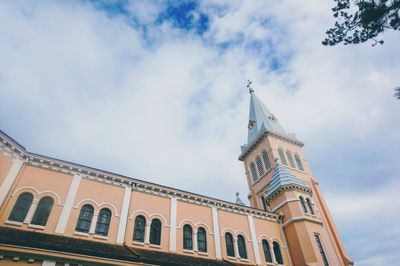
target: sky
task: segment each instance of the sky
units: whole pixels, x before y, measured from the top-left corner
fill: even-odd
[[[189,1],[44,1],[33,1],[0,1],[0,128],[23,145],[30,151],[233,202],[237,191],[245,202],[248,191],[243,166],[237,158],[247,138],[249,98],[246,82],[251,78],[255,92],[275,115],[286,131],[295,133],[303,143],[307,158],[323,192],[349,254],[357,265],[396,265],[400,259],[399,200],[396,196],[400,188],[400,165],[399,161],[400,139],[400,101],[393,97],[395,87],[400,85],[400,33],[390,32],[383,35],[386,44],[373,47],[369,44],[328,47],[321,45],[326,30],[335,23],[330,10],[334,1],[225,1],[221,0]]]

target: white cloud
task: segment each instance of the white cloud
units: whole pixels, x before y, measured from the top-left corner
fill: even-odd
[[[368,45],[324,47],[320,44],[326,29],[333,24],[329,3],[296,1],[288,3],[270,3],[251,1],[202,2],[201,9],[212,14],[210,31],[202,37],[173,28],[169,22],[159,26],[151,26],[161,9],[157,2],[133,1],[127,7],[139,21],[148,25],[149,38],[158,42],[150,48],[140,31],[129,25],[123,16],[109,16],[89,4],[41,2],[30,5],[0,2],[0,119],[2,128],[32,151],[223,199],[232,200],[237,190],[245,200],[247,192],[243,167],[237,159],[239,147],[246,139],[248,100],[245,83],[248,78],[253,79],[256,91],[288,131],[296,132],[299,138],[305,141],[308,157],[324,190],[350,253],[358,263],[369,265],[361,257],[376,255],[378,247],[373,245],[367,250],[358,249],[362,241],[382,240],[382,236],[368,232],[369,228],[378,230],[379,226],[388,226],[384,235],[397,234],[388,219],[398,220],[398,213],[387,214],[385,206],[394,200],[395,191],[386,188],[400,173],[400,168],[395,165],[400,143],[400,125],[396,123],[399,103],[392,97],[393,89],[399,82],[400,56],[394,52],[400,37],[387,33],[385,46],[372,48]],[[239,35],[244,40],[224,49],[217,49],[216,44],[235,40]],[[273,56],[281,61],[282,67],[274,72],[268,68]],[[394,258],[370,257],[375,263],[390,262]],[[388,217],[385,221],[369,218],[371,205],[373,215]],[[373,187],[378,189],[373,198],[365,192]],[[357,227],[367,218],[371,227]],[[370,154],[368,162],[360,160],[364,153]],[[256,49],[250,45],[257,41],[263,44]],[[216,4],[226,7],[223,12],[215,8]],[[332,188],[323,184],[336,184]],[[345,204],[349,199],[353,204]]]

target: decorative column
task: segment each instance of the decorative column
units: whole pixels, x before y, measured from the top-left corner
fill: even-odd
[[[252,240],[252,244],[255,258],[256,264],[261,264],[261,260],[259,251],[257,237],[254,224],[254,220],[252,215],[248,214],[248,222],[250,230],[250,232]]]
[[[128,219],[129,205],[130,205],[131,195],[132,191],[130,186],[126,186],[125,189],[123,202],[121,212],[119,225],[118,230],[116,243],[121,245],[124,241],[125,237],[125,232]]]
[[[21,159],[16,158],[12,159],[13,163],[6,176],[0,186],[0,207],[1,207],[15,180],[19,173],[21,168],[22,168],[23,162]]]
[[[175,197],[171,197],[170,208],[170,231],[169,250],[173,252],[177,251],[176,250],[176,232],[177,206],[177,200]]]
[[[198,247],[197,234],[197,229],[194,229],[193,234],[194,234],[193,237],[193,249],[196,253],[198,251]]]
[[[91,224],[89,232],[90,234],[94,234],[95,232],[95,230],[98,218],[99,213],[100,212],[96,210],[95,209],[94,214],[92,218]]]
[[[240,259],[239,251],[238,246],[238,244],[237,237],[234,237],[234,243],[235,257],[239,259]]]
[[[39,200],[37,199],[33,199],[32,203],[30,207],[26,217],[23,223],[28,224],[30,223],[32,219],[38,204]]]
[[[221,247],[220,234],[219,229],[218,210],[216,206],[212,206],[212,214],[214,233],[214,240],[216,257],[217,259],[221,259],[222,258]]]
[[[61,213],[56,227],[55,232],[61,234],[65,232],[65,229],[68,222],[70,213],[71,213],[72,207],[76,194],[78,190],[81,179],[80,175],[75,174],[74,176],[67,195],[63,208]]]
[[[146,223],[145,236],[145,242],[143,243],[148,244],[150,243],[150,233],[151,225],[151,221],[147,221]]]

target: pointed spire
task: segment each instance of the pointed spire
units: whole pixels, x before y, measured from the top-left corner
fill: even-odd
[[[236,192],[236,204],[244,206],[246,206],[239,197],[239,192]]]
[[[287,168],[279,163],[278,159],[275,159],[275,166],[273,174],[267,191],[266,198],[268,198],[281,189],[279,188],[288,187],[297,188],[305,191],[311,193],[311,189],[308,183],[308,182],[301,180],[293,175]]]
[[[272,131],[279,134],[286,135],[288,134],[286,132],[279,123],[277,119],[268,109],[258,98],[255,94],[254,90],[251,86],[252,83],[249,79],[247,86],[249,90],[250,94],[250,106],[249,115],[248,132],[248,136],[247,143],[248,145],[255,140],[258,135],[265,130]]]

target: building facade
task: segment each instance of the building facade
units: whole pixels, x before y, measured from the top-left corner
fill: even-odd
[[[250,207],[245,205],[239,200],[234,203],[188,192],[29,152],[4,132],[0,132],[0,265],[221,265],[353,265],[347,255],[320,191],[317,182],[313,177],[302,149],[303,143],[293,135],[288,134],[250,88],[250,108],[247,145],[241,147],[242,152],[238,159],[244,162],[249,190]]]

